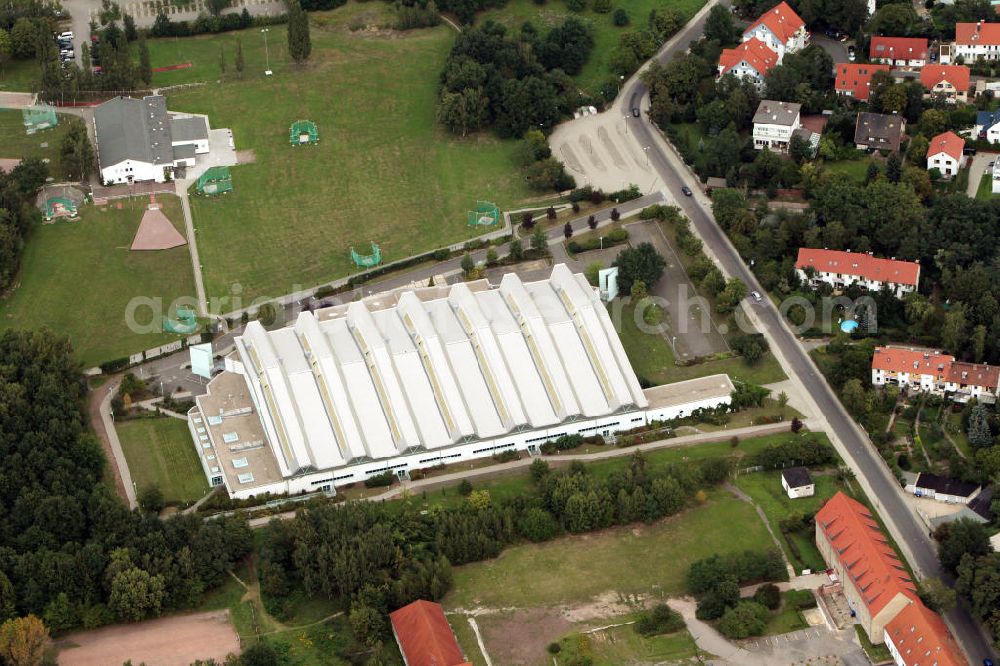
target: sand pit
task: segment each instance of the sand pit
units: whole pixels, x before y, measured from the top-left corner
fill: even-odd
[[[149,250],[163,250],[185,245],[186,240],[158,207],[151,206],[144,213],[132,243],[130,249],[142,251]]]
[[[72,634],[57,642],[58,662],[61,666],[105,666],[121,664],[129,660],[136,664],[143,663],[147,666],[187,666],[196,660],[213,658],[221,663],[228,653],[240,653],[239,637],[230,622],[228,610],[215,612],[183,615],[147,621],[131,625],[116,625],[86,632]]]

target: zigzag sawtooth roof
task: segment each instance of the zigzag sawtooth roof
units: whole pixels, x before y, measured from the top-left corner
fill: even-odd
[[[873,616],[900,593],[912,599],[916,599],[915,587],[869,510],[859,502],[841,492],[837,492],[815,516],[816,522],[832,546],[847,575]]]
[[[252,321],[235,343],[284,476],[305,468],[326,469],[364,458],[389,458],[416,447],[431,450],[470,440],[498,437],[517,429],[547,427],[575,417],[597,417],[648,404],[607,312],[586,280],[560,263],[546,280],[523,284],[516,274],[506,274],[496,289],[483,282],[400,291],[300,315],[293,326],[270,332]]]

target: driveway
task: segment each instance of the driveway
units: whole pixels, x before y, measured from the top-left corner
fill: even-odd
[[[822,48],[833,60],[834,64],[849,62],[848,51],[848,44],[844,42],[821,35],[815,35],[811,38],[810,42]]]
[[[991,178],[990,168],[987,165],[998,157],[998,153],[981,151],[971,158],[969,165],[969,175],[967,189],[967,195],[971,198],[975,198],[976,196],[981,177]]]
[[[651,296],[656,296],[664,302],[668,328],[664,335],[669,338],[674,337],[676,361],[688,360],[717,353],[729,351],[729,346],[712,318],[708,304],[699,297],[677,254],[655,221],[643,221],[626,225],[630,235],[630,242],[633,246],[643,242],[650,242],[667,261],[663,276],[649,292]]]

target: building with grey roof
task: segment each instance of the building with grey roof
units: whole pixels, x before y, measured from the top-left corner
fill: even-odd
[[[166,99],[160,95],[152,95],[143,98],[117,97],[96,107],[94,113],[95,130],[99,166],[103,182],[110,184],[143,181],[164,182],[170,178],[175,167],[194,165],[195,155],[209,152],[208,123],[204,116],[181,116],[167,112]]]
[[[759,105],[753,119],[753,133],[754,147],[758,150],[767,149],[778,152],[786,152],[793,133],[800,128],[800,116],[801,104],[769,100],[762,100]]]
[[[857,118],[855,136],[856,147],[860,150],[885,150],[891,152],[898,152],[905,133],[906,122],[904,118],[895,114],[882,114],[867,112],[860,112]]]

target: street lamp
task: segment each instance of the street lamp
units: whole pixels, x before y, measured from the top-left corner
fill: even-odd
[[[649,166],[649,154],[650,146],[646,146],[645,148],[644,146],[644,151],[646,158],[646,163],[647,169]]]
[[[623,86],[624,79],[624,75],[619,75],[618,91],[620,95],[622,84]]]
[[[629,117],[628,114],[623,115],[623,116],[625,128],[625,132],[626,136],[628,132],[627,126],[627,122]]]
[[[269,28],[262,28],[261,32],[264,36],[265,45],[266,67],[265,72],[265,76],[272,76],[272,71],[269,65],[269,56],[267,34],[269,32]]]

